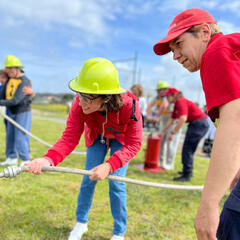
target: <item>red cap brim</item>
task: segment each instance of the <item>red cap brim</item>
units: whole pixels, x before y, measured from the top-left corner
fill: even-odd
[[[170,33],[169,32],[167,36],[160,41],[154,45],[153,49],[155,53],[155,54],[159,55],[163,55],[171,51],[170,46],[169,48],[169,43],[173,40],[178,37],[185,32],[190,28],[191,28],[191,26],[179,30],[175,32]]]
[[[167,92],[163,94],[160,96],[163,97],[168,95],[171,94]]]

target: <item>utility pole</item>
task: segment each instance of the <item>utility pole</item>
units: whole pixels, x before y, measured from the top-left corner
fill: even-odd
[[[122,71],[129,72],[131,75],[130,76],[132,80],[132,85],[134,85],[137,81],[137,67],[138,57],[138,53],[136,50],[134,57],[132,58],[128,58],[116,60],[112,61],[112,63],[116,64],[118,63],[133,62],[133,66],[131,70],[131,68],[119,67],[116,68]]]
[[[140,68],[138,71],[138,82],[136,83],[141,83],[142,72]]]
[[[136,50],[134,59],[133,74],[133,78],[132,85],[134,85],[135,84],[137,80],[137,75],[136,77],[137,73],[137,65],[138,57],[138,53]]]

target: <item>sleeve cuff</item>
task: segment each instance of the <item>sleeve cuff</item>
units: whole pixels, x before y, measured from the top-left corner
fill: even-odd
[[[63,160],[61,155],[57,152],[53,150],[49,150],[45,156],[44,157],[44,158],[51,159],[51,161],[53,164],[53,166],[56,166]]]
[[[44,159],[48,160],[48,161],[50,164],[50,166],[55,166],[53,160],[51,158],[44,156]]]
[[[112,155],[114,156],[112,156],[105,162],[108,162],[111,166],[111,173],[117,170],[117,169],[122,167],[122,163],[120,159],[116,156]]]

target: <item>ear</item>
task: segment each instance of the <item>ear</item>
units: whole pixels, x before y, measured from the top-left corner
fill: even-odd
[[[205,24],[202,24],[202,26],[200,30],[200,34],[203,40],[203,41],[208,43],[211,37],[211,31],[210,27],[207,23],[203,23]]]

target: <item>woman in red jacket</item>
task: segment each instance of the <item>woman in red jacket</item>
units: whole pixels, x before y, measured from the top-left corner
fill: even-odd
[[[71,153],[79,142],[81,136],[84,130],[87,150],[85,168],[94,172],[90,177],[84,176],[82,182],[77,204],[76,215],[77,222],[70,235],[68,240],[79,240],[87,230],[88,215],[92,202],[95,186],[98,180],[103,180],[110,174],[125,177],[128,166],[128,163],[137,153],[140,149],[142,140],[142,120],[137,98],[130,93],[119,87],[118,73],[111,62],[106,59],[100,58],[94,58],[86,61],[77,77],[70,82],[69,86],[73,91],[77,93],[76,98],[71,108],[68,118],[66,128],[62,136],[43,158],[36,159],[29,163],[32,167],[27,171],[37,174],[41,173],[42,166],[55,166]],[[116,181],[109,180],[109,192],[111,209],[114,222],[113,236],[110,240],[123,240],[126,229],[127,212],[126,207],[126,187],[124,183]],[[104,164],[104,159],[110,147],[110,157]]]
[[[176,125],[173,129],[171,133],[168,137],[168,140],[171,141],[174,137],[174,136],[185,123],[189,123],[188,126],[182,150],[182,158],[183,170],[180,176],[173,179],[175,181],[190,181],[192,176],[193,166],[193,156],[198,144],[201,139],[206,133],[209,127],[206,114],[194,103],[187,99],[183,97],[181,92],[174,88],[170,88],[161,96],[167,96],[168,103],[174,103],[174,109],[171,117],[166,124],[160,135],[165,134],[168,129],[173,123],[174,119],[179,119]]]

